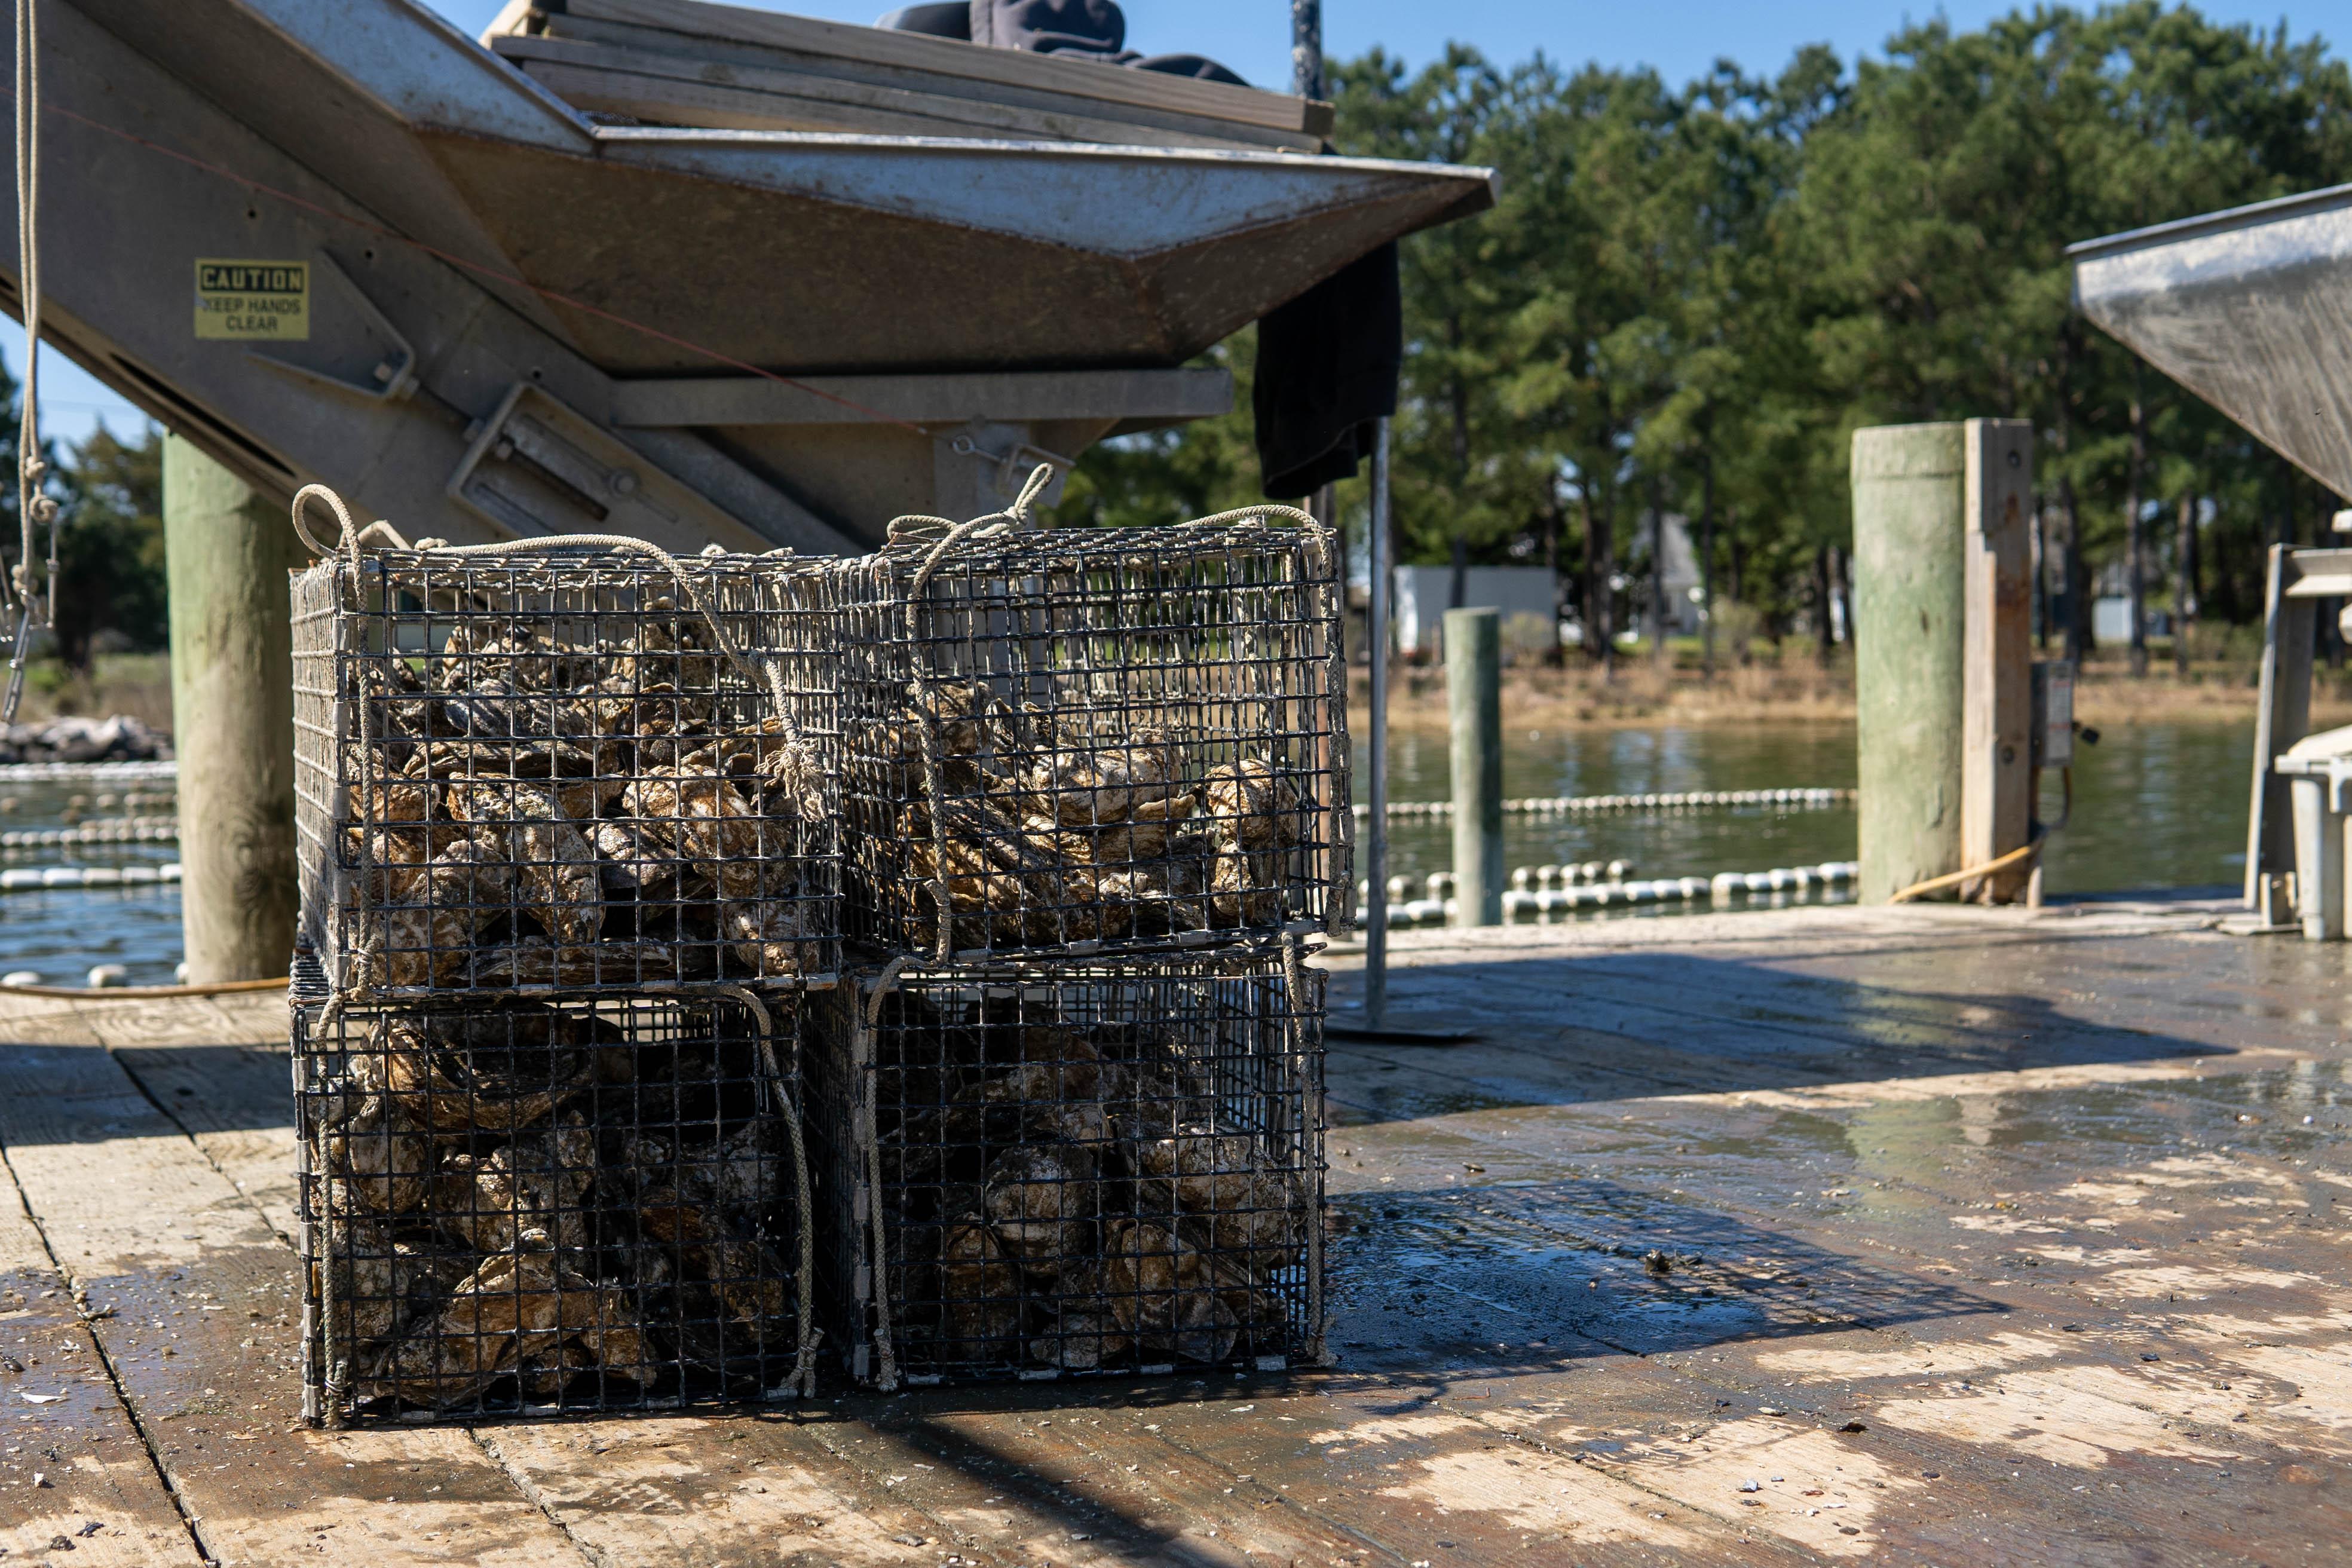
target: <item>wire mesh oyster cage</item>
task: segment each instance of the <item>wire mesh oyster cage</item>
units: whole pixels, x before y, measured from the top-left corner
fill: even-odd
[[[827,1332],[857,1380],[879,1384],[1150,1373],[1226,1364],[1274,1369],[1322,1356],[1324,1160],[1321,972],[1297,963],[1296,946],[1165,955],[890,969],[812,1000],[808,1052],[812,1158],[828,1206],[818,1249]]]
[[[293,579],[298,837],[305,931],[339,992],[391,996],[488,991],[619,989],[728,980],[764,987],[821,979],[837,964],[838,843],[824,567],[790,558],[714,554],[676,561],[576,547],[499,555],[429,550],[338,553]]]
[[[435,1001],[416,1007],[330,1007],[315,966],[293,1007],[304,1278],[305,1416],[313,1422],[469,1417],[529,1410],[643,1408],[790,1397],[813,1386],[808,1171],[797,1109],[793,995],[672,995],[656,999]]]
[[[1130,951],[1220,943],[1286,931],[1344,930],[1352,919],[1351,823],[1337,553],[1326,529],[1248,520],[1129,530],[958,529],[944,538],[908,537],[845,568],[841,625],[846,933],[884,954],[948,955],[991,950]]]

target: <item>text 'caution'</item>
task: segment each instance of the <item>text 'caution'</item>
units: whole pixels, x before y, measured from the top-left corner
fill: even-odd
[[[196,258],[195,265],[195,335],[199,340],[247,339],[306,341],[310,334],[310,268],[308,262],[257,259]]]

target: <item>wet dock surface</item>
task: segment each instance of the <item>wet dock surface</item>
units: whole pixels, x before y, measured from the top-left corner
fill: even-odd
[[[2351,1163],[2344,1157],[2348,947],[2223,934],[2221,905],[2107,903],[2042,912],[1805,909],[1654,921],[1398,934],[1391,994],[1403,1018],[1477,1031],[1455,1045],[1333,1042],[1334,1367],[1309,1372],[850,1394],[775,1413],[310,1432],[296,1421],[291,1109],[279,1002],[0,999],[0,1500],[5,1561],[96,1563],[2294,1563],[2340,1561],[2352,1511]],[[1345,951],[1329,956],[1340,1016],[1360,983]]]

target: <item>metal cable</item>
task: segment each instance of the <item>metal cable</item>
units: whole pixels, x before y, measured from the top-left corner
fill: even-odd
[[[775,1091],[781,1101],[793,1165],[797,1208],[797,1348],[792,1386],[804,1398],[815,1393],[815,1360],[818,1334],[814,1320],[814,1245],[811,1178],[798,1101],[774,1053],[772,1023],[767,1007],[748,987],[729,985],[717,988],[742,1001],[751,1011],[760,1027],[759,1049]]]
[[[1305,1091],[1309,1083],[1319,1079],[1313,1058],[1320,1037],[1310,1040],[1301,937],[1295,932],[1284,934],[1281,949],[1288,1016],[1288,1028],[1300,1080],[1301,1137],[1312,1196],[1305,1217],[1306,1228],[1308,1348],[1313,1360],[1321,1358],[1325,1337],[1325,1289],[1323,1247],[1324,1179],[1315,1123],[1319,1121],[1319,1097]]]
[[[892,960],[878,973],[858,1014],[853,1068],[858,1074],[857,1137],[864,1146],[869,1196],[868,1207],[873,1257],[870,1270],[874,1294],[874,1328],[877,1363],[877,1386],[884,1393],[894,1391],[899,1382],[893,1342],[887,1227],[883,1212],[884,1198],[876,1104],[878,1093],[874,1063],[874,1045],[882,1003],[912,959],[903,956]]]

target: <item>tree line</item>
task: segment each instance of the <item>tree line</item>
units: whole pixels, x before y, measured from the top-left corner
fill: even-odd
[[[168,637],[167,574],[163,521],[163,439],[160,428],[142,420],[135,436],[121,437],[101,422],[85,439],[63,445],[44,439],[41,451],[48,470],[44,488],[60,502],[62,524],[58,540],[54,637],[38,644],[72,668],[86,669],[99,651],[162,651]],[[0,469],[13,471],[17,459],[21,387],[5,367],[0,367]],[[20,552],[17,497],[13,484],[0,494],[0,569],[14,568]],[[47,534],[37,540],[37,575],[45,576]]]
[[[2070,242],[2352,180],[2352,77],[2322,40],[2211,22],[2192,8],[2136,0],[2090,12],[2042,5],[1963,33],[1940,21],[1906,28],[1851,68],[1825,47],[1805,47],[1775,77],[1754,77],[1729,61],[1679,89],[1648,69],[1568,68],[1543,56],[1506,69],[1461,45],[1419,72],[1377,50],[1335,68],[1341,152],[1494,166],[1503,187],[1494,212],[1408,239],[1402,255],[1408,355],[1393,435],[1395,546],[1402,562],[1553,564],[1590,652],[1603,657],[1653,594],[1651,517],[1686,516],[1714,595],[1746,605],[1776,635],[1803,624],[1825,638],[1850,534],[1848,437],[1862,426],[1988,416],[2033,422],[2050,630],[2078,656],[2090,651],[2094,576],[2120,576],[2179,617],[2239,623],[2260,617],[2266,545],[2317,538],[2337,501],[2240,428],[2093,328],[2072,306]],[[1253,500],[1258,481],[1246,413],[1253,342],[1245,332],[1210,355],[1242,383],[1236,416],[1099,447],[1082,460],[1061,506],[1062,521],[1168,521]],[[1341,495],[1342,515],[1362,528],[1361,481]]]
[[[2337,500],[2074,312],[2064,246],[2088,237],[2352,180],[2352,77],[2322,40],[2211,22],[2191,7],[2137,0],[2089,12],[2042,5],[1963,33],[1940,21],[1905,29],[1851,67],[1824,47],[1803,47],[1769,79],[1727,62],[1676,89],[1648,69],[1570,68],[1543,56],[1506,69],[1461,45],[1417,72],[1379,50],[1333,68],[1340,152],[1494,166],[1502,179],[1495,211],[1410,238],[1402,249],[1407,352],[1393,438],[1395,557],[1402,562],[1549,564],[1591,654],[1603,658],[1655,599],[1655,516],[1687,517],[1712,595],[1769,636],[1828,635],[1850,535],[1848,437],[1860,426],[1986,416],[2033,421],[2050,631],[2077,657],[2091,650],[2093,581],[2135,582],[2178,619],[2241,624],[2260,618],[2266,546],[2320,538]],[[163,627],[159,443],[152,431],[128,442],[105,432],[52,459],[65,513],[58,651],[79,664],[95,646],[161,647]],[[1237,377],[1234,415],[1097,446],[1080,459],[1056,521],[1111,524],[1176,521],[1257,499],[1249,415],[1254,333],[1245,331],[1206,356]],[[16,388],[0,371],[0,456],[13,460]],[[1339,498],[1360,550],[1366,503],[1360,479]],[[0,496],[0,531],[15,541],[13,487]]]

